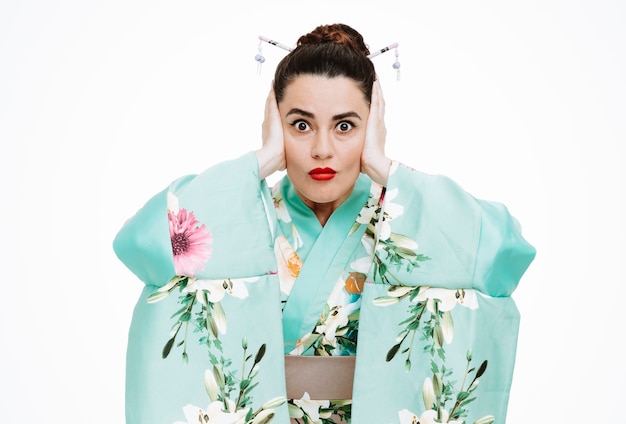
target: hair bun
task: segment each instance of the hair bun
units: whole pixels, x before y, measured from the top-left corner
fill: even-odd
[[[349,26],[344,24],[331,24],[329,25],[321,25],[319,26],[309,33],[300,37],[297,42],[297,46],[312,44],[333,43],[343,45],[353,50],[360,52],[366,56],[370,54],[369,50],[366,45],[361,34]]]

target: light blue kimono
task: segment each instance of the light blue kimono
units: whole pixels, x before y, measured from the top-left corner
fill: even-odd
[[[333,213],[324,228],[300,199],[286,176],[271,190],[259,177],[255,154],[249,153],[238,159],[221,163],[198,175],[181,178],[153,198],[122,227],[113,244],[117,255],[146,285],[134,311],[128,343],[126,403],[128,424],[193,423],[290,423],[333,423],[332,414],[355,424],[418,423],[504,423],[515,358],[519,315],[511,295],[536,252],[522,237],[519,226],[503,205],[474,199],[448,178],[428,175],[394,162],[385,189],[361,174],[350,197]],[[357,355],[352,400],[286,399],[283,355]]]

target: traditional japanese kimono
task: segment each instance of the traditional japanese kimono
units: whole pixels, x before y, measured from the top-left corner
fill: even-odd
[[[356,424],[417,423],[504,423],[515,358],[519,315],[511,295],[536,252],[521,236],[518,224],[503,205],[474,199],[448,178],[424,174],[394,161],[386,187],[380,186],[361,174],[350,197],[336,209],[324,227],[300,199],[286,176],[272,190],[259,178],[256,157],[251,152],[238,159],[221,163],[198,175],[181,178],[148,201],[122,228],[113,243],[117,256],[146,285],[134,311],[128,342],[126,403],[127,424],[196,423],[318,423],[351,422]],[[314,399],[306,392],[299,400],[286,398],[284,355],[357,356],[352,399]]]

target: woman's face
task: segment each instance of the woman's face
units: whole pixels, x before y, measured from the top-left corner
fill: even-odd
[[[287,86],[283,99],[278,106],[283,125],[287,173],[300,197],[309,207],[313,208],[318,205],[330,205],[333,211],[349,196],[359,175],[367,121],[369,114],[369,106],[356,82],[346,77],[328,77],[309,75],[301,75]]]

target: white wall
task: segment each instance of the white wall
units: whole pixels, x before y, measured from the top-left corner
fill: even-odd
[[[299,35],[322,23],[345,22],[361,31],[373,49],[400,41],[402,80],[396,83],[391,53],[375,59],[387,100],[388,154],[427,172],[449,174],[476,196],[503,201],[524,226],[526,238],[536,246],[539,254],[514,295],[523,316],[508,423],[618,422],[626,373],[622,307],[624,275],[622,268],[626,255],[624,146],[626,139],[626,35],[624,2],[603,0],[449,1],[380,1],[240,2],[129,0],[0,1],[0,172],[2,189],[0,263],[3,278],[0,299],[0,422],[122,423],[126,333],[140,284],[115,258],[110,245],[118,228],[147,198],[180,174],[197,172],[218,161],[243,153],[259,145],[264,100],[281,50],[265,45],[266,64],[258,77],[254,59],[259,33],[291,45]]]

